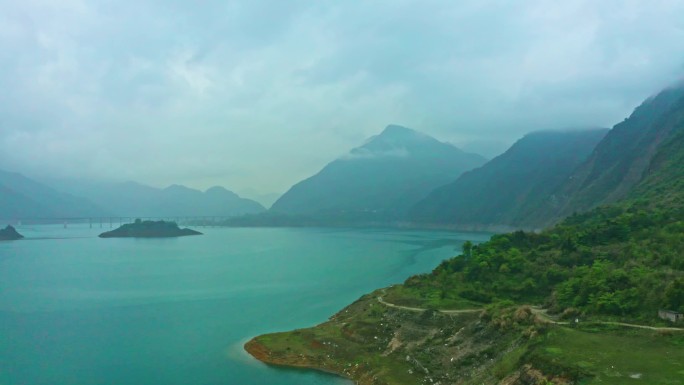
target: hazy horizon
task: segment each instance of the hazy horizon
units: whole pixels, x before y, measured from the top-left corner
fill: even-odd
[[[137,4],[74,0],[57,3],[3,1],[4,11],[0,18],[0,46],[5,70],[0,75],[5,91],[0,98],[0,168],[38,178],[47,176],[137,182],[157,187],[179,184],[203,190],[217,184],[236,192],[281,193],[392,123],[412,128],[491,159],[527,132],[572,127],[611,127],[625,118],[644,99],[682,78],[684,63],[680,50],[684,35],[684,4],[675,2],[642,3],[634,2],[537,1],[520,4],[469,1],[450,4],[439,2],[315,2],[209,2],[203,6],[155,1]]]

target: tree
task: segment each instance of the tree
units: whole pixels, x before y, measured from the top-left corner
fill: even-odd
[[[670,283],[665,290],[664,297],[665,295],[665,305],[668,309],[677,311],[681,311],[684,307],[684,280],[678,279]]]
[[[473,244],[472,242],[468,240],[467,242],[466,240],[462,246],[462,251],[465,258],[469,260],[472,255]]]

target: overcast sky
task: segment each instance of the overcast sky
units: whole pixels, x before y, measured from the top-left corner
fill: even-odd
[[[0,168],[24,174],[133,180],[161,187],[175,182],[202,189],[217,184],[239,192],[251,187],[262,192],[281,192],[392,123],[402,124],[490,157],[527,132],[543,129],[612,125],[622,120],[645,98],[684,76],[684,1],[462,1],[168,1],[0,0]]]

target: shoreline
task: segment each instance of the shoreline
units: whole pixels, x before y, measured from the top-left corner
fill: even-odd
[[[253,358],[265,364],[281,368],[290,369],[313,370],[335,376],[349,381],[355,385],[369,385],[371,383],[361,382],[361,379],[355,379],[345,374],[345,373],[310,363],[307,363],[308,359],[304,356],[300,356],[302,361],[297,363],[286,358],[278,359],[274,359],[271,354],[273,353],[255,339],[259,337],[254,337],[243,345],[243,349]]]

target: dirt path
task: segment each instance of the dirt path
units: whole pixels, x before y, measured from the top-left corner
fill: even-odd
[[[616,325],[635,328],[647,329],[657,331],[684,331],[684,328],[668,327],[656,327],[643,325],[631,324],[627,323],[615,322],[603,321],[605,322],[600,322],[601,324],[612,325]]]
[[[626,323],[610,321],[588,321],[588,323],[600,324],[605,325],[614,325],[633,328],[646,329],[656,331],[684,331],[684,328],[668,327],[658,327]],[[541,319],[546,322],[559,325],[568,325],[572,322],[562,321],[558,321],[550,317],[545,309],[535,308],[531,308],[532,312],[536,315]]]
[[[591,323],[607,325],[613,325],[634,328],[646,329],[656,331],[671,331],[684,332],[684,328],[668,327],[658,327],[610,321],[588,321]],[[568,325],[572,322],[564,321],[558,321],[549,316],[546,310],[541,308],[531,307],[531,311],[542,320],[545,322],[557,325]],[[382,297],[378,296],[377,298],[378,302],[388,307],[415,312],[422,312],[431,309],[403,306],[394,304],[384,301]],[[474,309],[469,309],[447,310],[436,309],[434,310],[444,314],[461,314],[479,312],[483,311],[483,308],[478,308]]]
[[[416,312],[422,312],[430,309],[410,307],[405,306],[397,305],[384,301],[382,297],[378,296],[377,298],[378,302],[386,306],[393,308],[399,309]],[[469,309],[447,310],[442,310],[436,309],[434,310],[444,314],[459,314],[479,312],[483,310],[481,307],[476,309]]]
[[[536,307],[532,307],[530,308],[532,312],[532,313],[544,322],[559,325],[566,325],[570,324],[570,322],[564,321],[558,321],[554,319],[547,314],[547,310]]]

